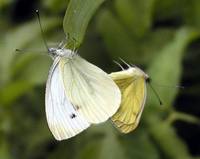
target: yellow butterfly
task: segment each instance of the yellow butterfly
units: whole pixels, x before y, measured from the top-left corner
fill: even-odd
[[[146,86],[147,79],[148,81],[150,77],[139,68],[137,67],[132,67],[128,64],[129,68],[126,70],[122,69],[124,70],[118,72],[114,72],[108,75],[115,81],[115,82],[121,90],[122,98],[120,107],[117,112],[113,115],[111,119],[115,126],[123,133],[128,133],[134,130],[138,125],[141,115],[142,114],[146,99],[146,91],[147,93]]]

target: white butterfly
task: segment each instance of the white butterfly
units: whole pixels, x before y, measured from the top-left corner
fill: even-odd
[[[120,105],[121,99],[121,95],[120,91],[118,87],[108,75],[102,70],[96,66],[86,61],[73,51],[68,49],[60,49],[50,48],[49,51],[50,55],[53,57],[54,61],[49,73],[48,79],[46,87],[46,96],[45,102],[47,121],[50,129],[55,138],[59,140],[67,139],[76,135],[84,130],[94,123],[100,123],[105,121],[113,115],[118,109]]]

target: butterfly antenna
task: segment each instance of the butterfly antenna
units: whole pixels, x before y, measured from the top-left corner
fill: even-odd
[[[154,88],[151,83],[151,79],[149,78],[148,77],[147,82],[154,93],[158,100],[160,105],[164,105],[163,104],[160,97]]]
[[[15,49],[15,53],[19,53],[17,54],[21,53],[20,54],[26,53],[26,51],[19,49]]]
[[[170,85],[161,85],[154,82],[154,85],[156,85],[160,87],[170,88],[174,88],[185,89],[185,86],[177,85],[174,86]]]
[[[15,49],[15,52],[20,53],[22,53],[25,52],[20,49]]]
[[[29,52],[36,53],[44,55],[47,55],[46,52],[37,50],[26,50],[16,49],[15,52],[18,53],[23,53],[21,54]]]
[[[126,62],[124,62],[126,61],[121,58],[119,58],[122,62],[130,68],[131,66]]]
[[[185,86],[177,85],[174,87],[181,89],[185,89]]]
[[[124,69],[121,64],[114,60],[112,61],[119,66],[123,71]]]
[[[38,20],[41,32],[41,33],[43,40],[43,41],[48,52],[49,52],[49,48],[45,39],[44,32],[42,27],[41,22],[39,11],[40,10],[36,10],[36,13]]]

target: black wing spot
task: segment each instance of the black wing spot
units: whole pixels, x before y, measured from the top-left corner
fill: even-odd
[[[71,119],[75,118],[76,116],[73,112],[70,116]]]

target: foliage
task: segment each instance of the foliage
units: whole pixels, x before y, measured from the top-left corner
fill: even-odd
[[[120,70],[111,60],[116,60],[120,57],[128,62],[143,67],[153,80],[151,84],[155,87],[164,104],[161,108],[152,91],[148,89],[148,99],[141,122],[137,130],[127,135],[123,135],[116,131],[109,122],[102,124],[93,126],[79,135],[66,141],[58,142],[54,140],[47,126],[44,108],[44,97],[45,83],[51,62],[50,58],[46,56],[45,49],[42,39],[38,22],[36,18],[29,19],[25,22],[19,23],[12,21],[11,6],[15,6],[19,2],[0,0],[0,11],[1,15],[0,28],[0,51],[1,49],[0,67],[0,158],[7,159],[41,159],[39,158],[52,159],[57,158],[64,159],[68,158],[75,159],[129,159],[133,158],[140,159],[159,159],[163,158],[178,159],[187,159],[194,158],[190,152],[184,140],[179,137],[173,124],[178,119],[184,120],[188,122],[199,123],[199,119],[186,113],[175,110],[175,102],[180,90],[177,88],[170,89],[158,86],[164,84],[172,86],[179,85],[183,71],[182,63],[189,45],[200,37],[199,31],[200,7],[199,1],[195,0],[188,1],[174,0],[143,0],[139,1],[135,0],[114,0],[110,1],[98,0],[46,0],[41,1],[40,5],[43,9],[41,18],[44,29],[45,35],[48,41],[57,41],[55,47],[68,34],[71,40],[75,39],[76,45],[67,47],[80,47],[79,53],[89,61],[94,63],[108,72]],[[14,50],[18,48],[28,50],[26,54],[17,54]],[[43,51],[45,54],[39,54],[38,51]]]

